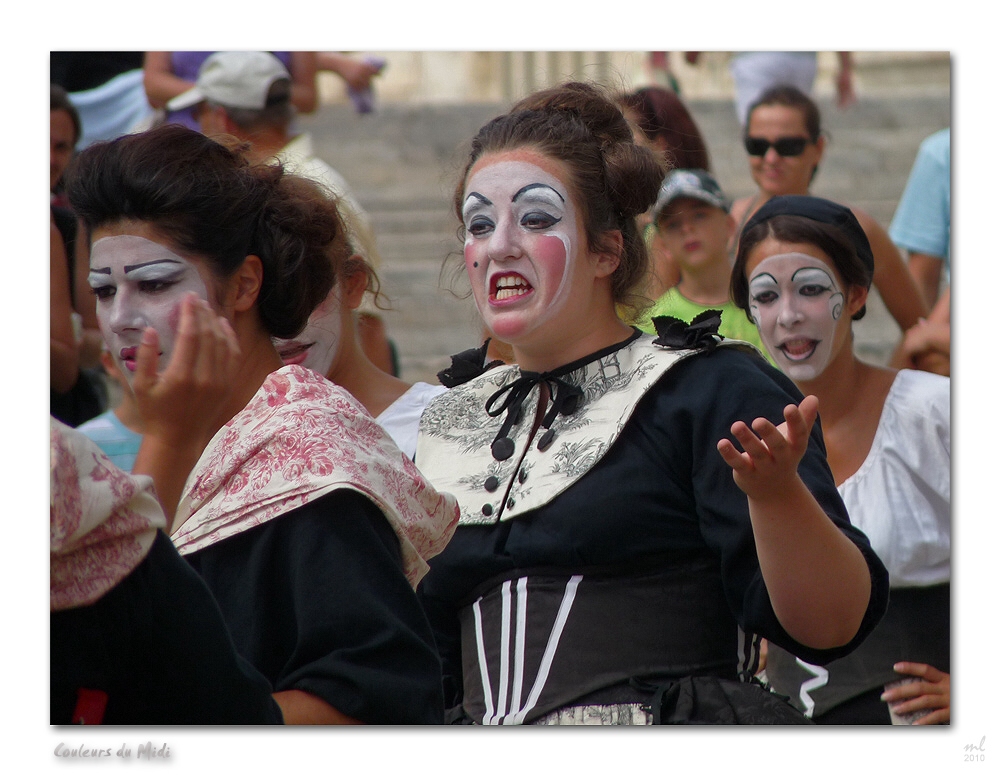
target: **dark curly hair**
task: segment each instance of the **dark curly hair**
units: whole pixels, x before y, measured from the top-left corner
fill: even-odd
[[[663,167],[651,151],[635,144],[629,125],[612,96],[596,85],[578,82],[569,83],[537,92],[516,103],[509,112],[485,124],[473,140],[469,157],[456,187],[453,200],[454,210],[460,221],[466,180],[472,167],[482,155],[528,147],[566,164],[570,171],[570,189],[582,214],[589,249],[595,251],[608,250],[604,233],[613,230],[621,231],[623,239],[619,265],[611,277],[613,298],[617,304],[636,311],[650,303],[638,292],[649,271],[649,261],[645,245],[636,227],[635,216],[647,210],[655,201],[664,173]]]
[[[281,164],[251,164],[246,155],[248,146],[233,139],[211,139],[177,124],[165,126],[90,146],[81,153],[69,171],[67,191],[72,206],[92,233],[95,228],[125,220],[141,221],[152,225],[179,249],[203,259],[217,277],[226,278],[233,274],[249,254],[260,256],[264,277],[256,308],[264,327],[271,336],[290,339],[301,331],[315,307],[326,297],[351,253],[346,230],[336,204],[317,183],[285,172]]]

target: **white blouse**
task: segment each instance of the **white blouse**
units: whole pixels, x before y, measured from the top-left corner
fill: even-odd
[[[888,569],[891,587],[926,586],[950,581],[950,468],[950,378],[916,370],[901,370],[896,377],[885,402],[870,452],[860,468],[838,488],[853,523],[868,536],[875,551]]]

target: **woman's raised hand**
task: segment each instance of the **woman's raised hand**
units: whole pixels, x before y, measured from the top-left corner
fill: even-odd
[[[240,350],[236,336],[229,322],[215,313],[204,300],[191,293],[182,298],[175,348],[163,373],[156,372],[159,355],[158,335],[154,329],[146,328],[137,355],[137,367],[132,386],[144,426],[143,441],[133,467],[133,473],[151,475],[168,521],[168,533],[178,526],[173,524],[186,479],[208,442],[226,418],[219,417],[226,398],[236,381]]]
[[[742,454],[729,439],[719,440],[717,447],[724,460],[732,467],[734,481],[747,496],[755,500],[765,500],[781,496],[789,483],[797,477],[797,468],[806,450],[810,433],[818,414],[818,399],[814,396],[806,396],[798,406],[791,404],[784,408],[785,422],[777,427],[763,417],[755,419],[750,428],[742,421],[733,424],[730,431],[743,448]]]
[[[181,300],[180,317],[174,350],[164,371],[158,374],[159,340],[156,330],[148,328],[144,331],[137,355],[137,366],[132,388],[144,423],[144,435],[158,437],[166,442],[179,443],[198,437],[205,440],[218,429],[214,427],[220,407],[233,385],[240,352],[239,344],[228,320],[216,314],[205,301],[192,292]]]

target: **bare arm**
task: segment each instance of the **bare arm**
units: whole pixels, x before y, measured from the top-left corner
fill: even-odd
[[[297,111],[304,114],[314,113],[318,104],[318,96],[316,86],[316,76],[318,68],[316,52],[295,51],[291,53],[289,70],[292,77],[292,89],[291,100]]]
[[[851,209],[868,237],[874,257],[874,277],[873,282],[890,313],[903,332],[915,325],[920,318],[927,316],[929,309],[925,300],[896,247],[883,227],[868,214],[856,209]]]
[[[299,690],[288,690],[274,693],[273,697],[281,709],[285,725],[318,725],[322,724],[341,725],[355,725],[363,723],[345,715],[322,699],[312,694]]]
[[[318,52],[317,57],[318,69],[333,72],[342,78],[348,86],[360,90],[367,88],[372,78],[380,72],[381,68],[354,57],[336,52]]]
[[[950,377],[950,288],[947,288],[926,319],[920,319],[917,324],[906,331],[903,338],[890,359],[890,366],[899,369],[903,368],[918,369]]]
[[[910,252],[908,258],[908,269],[928,305],[933,306],[938,298],[943,266],[943,259],[938,256],[915,252]]]
[[[78,346],[73,328],[72,317],[73,310],[70,296],[69,275],[64,246],[60,232],[54,223],[50,221],[50,383],[52,388],[60,393],[64,393],[72,388],[77,379],[79,371]]]
[[[169,100],[191,89],[195,84],[173,74],[171,63],[170,52],[149,51],[144,54],[143,81],[148,101],[153,108],[164,108]]]
[[[752,423],[752,430],[740,421],[734,424],[731,431],[746,451],[741,454],[727,438],[718,443],[719,452],[733,469],[734,480],[747,496],[760,568],[776,616],[788,634],[809,648],[826,649],[845,645],[856,635],[867,609],[871,591],[870,574],[863,554],[826,515],[797,473],[797,467],[807,447],[810,431],[818,414],[818,399],[808,395],[799,407],[790,404],[784,409],[785,423],[777,427],[761,417]]]
[[[838,106],[842,109],[849,107],[856,103],[857,99],[855,93],[853,83],[853,66],[852,57],[850,52],[837,52],[839,67],[836,79],[836,85],[838,96]]]

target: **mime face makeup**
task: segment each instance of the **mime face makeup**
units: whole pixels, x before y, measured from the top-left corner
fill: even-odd
[[[341,296],[341,285],[338,281],[325,300],[312,312],[305,329],[293,340],[275,339],[274,344],[285,365],[299,364],[316,372],[322,376],[327,377],[339,350],[343,332],[343,314]]]
[[[147,327],[153,327],[159,335],[160,355],[158,370],[166,367],[173,349],[180,315],[179,308],[183,297],[189,290],[212,303],[208,289],[213,283],[209,268],[202,263],[182,257],[153,236],[153,230],[146,224],[137,224],[134,228],[96,229],[93,236],[88,282],[96,297],[98,322],[108,348],[118,366],[131,384],[136,367],[136,357],[143,330]]]
[[[486,325],[498,338],[516,345],[558,318],[572,297],[573,281],[580,267],[582,231],[568,185],[561,176],[561,164],[528,149],[485,155],[472,168],[466,185],[463,217],[466,233],[464,256],[475,300]]]
[[[810,252],[770,252],[770,250],[785,250],[787,245],[768,238],[752,250],[747,262],[747,272],[749,287],[750,312],[760,332],[763,343],[779,368],[795,381],[806,381],[817,378],[826,368],[834,354],[838,322],[844,313],[845,295],[831,262],[814,246],[793,246]]]

